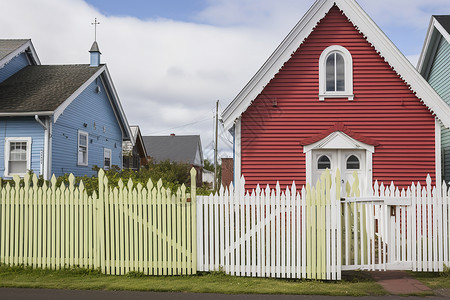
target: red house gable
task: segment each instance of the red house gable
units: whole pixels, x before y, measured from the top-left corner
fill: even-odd
[[[278,180],[282,186],[291,184],[293,180],[299,185],[304,185],[307,180],[315,180],[314,172],[319,172],[328,162],[332,169],[343,166],[366,172],[370,180],[388,183],[394,181],[397,186],[409,186],[412,181],[424,183],[426,176],[430,174],[434,182],[436,163],[436,124],[435,117],[391,66],[355,27],[341,10],[334,5],[282,67],[240,116],[240,142],[234,146],[239,148],[234,160],[241,159],[235,164],[246,178],[246,188],[253,188],[258,184],[275,184]],[[347,50],[351,56],[353,90],[336,97],[328,96],[321,102],[319,95],[319,70],[321,55],[329,46],[339,46]]]

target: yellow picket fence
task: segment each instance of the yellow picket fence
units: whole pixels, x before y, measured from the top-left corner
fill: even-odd
[[[191,194],[187,193],[184,185],[174,194],[163,188],[161,179],[155,187],[150,180],[145,188],[139,183],[135,189],[131,180],[125,186],[121,181],[118,188],[109,187],[107,178],[101,169],[99,173],[99,194],[88,195],[82,182],[76,187],[74,175],[69,176],[69,186],[56,187],[56,178],[52,177],[50,187],[45,182],[42,187],[38,187],[37,178],[26,175],[22,182],[18,176],[14,177],[14,187],[8,184],[0,190],[0,263],[11,265],[20,265],[56,269],[76,266],[86,268],[100,268],[103,273],[116,275],[125,274],[131,271],[152,275],[182,275],[196,273],[196,191],[195,182],[196,170],[191,169]]]

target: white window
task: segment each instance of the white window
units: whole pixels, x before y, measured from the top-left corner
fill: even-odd
[[[31,169],[31,137],[9,137],[5,139],[5,176],[9,177],[15,175],[21,176],[25,175],[27,171]]]
[[[352,57],[349,51],[341,46],[335,45],[327,48],[321,54],[319,61],[319,100],[325,100],[325,98],[347,98],[352,101],[354,97],[353,92],[353,74]]]
[[[78,132],[78,165],[88,166],[88,138],[89,137],[87,132],[79,131]]]
[[[113,150],[109,149],[105,148],[104,151],[104,168],[105,170],[109,170],[111,167],[112,151]]]

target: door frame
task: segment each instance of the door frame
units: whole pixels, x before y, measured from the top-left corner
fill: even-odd
[[[303,146],[303,152],[305,153],[306,167],[306,182],[312,184],[313,174],[313,165],[314,161],[313,154],[313,150],[365,150],[365,158],[366,186],[372,185],[373,178],[372,159],[373,153],[375,153],[375,147],[366,143],[359,141],[340,131],[336,131],[321,140],[311,144]]]

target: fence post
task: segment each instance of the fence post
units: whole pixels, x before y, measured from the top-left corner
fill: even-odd
[[[197,172],[195,168],[193,167],[190,172],[191,178],[191,219],[192,241],[192,272],[194,275],[197,271],[197,220],[196,212],[197,214],[196,207],[196,176]]]
[[[97,214],[96,212],[97,220],[97,228],[98,250],[96,254],[98,255],[98,259],[100,259],[99,265],[96,267],[101,267],[101,272],[105,272],[105,251],[104,228],[104,193],[105,179],[107,182],[107,178],[105,176],[105,172],[100,168],[98,175],[99,194],[98,196],[97,203],[96,208],[97,206]]]

